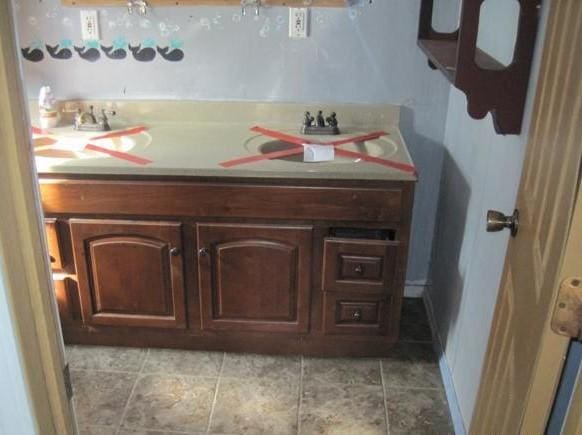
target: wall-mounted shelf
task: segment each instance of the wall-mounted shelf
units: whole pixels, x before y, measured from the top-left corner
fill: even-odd
[[[521,130],[533,54],[538,25],[541,0],[519,0],[520,11],[514,57],[511,65],[505,66],[477,47],[477,40],[481,7],[484,0],[462,0],[459,30],[449,33],[436,32],[432,26],[433,0],[422,0],[420,14],[418,38],[418,45],[427,56],[431,68],[440,70],[452,84],[466,94],[468,102],[468,112],[472,118],[481,119],[491,112],[496,132],[500,134],[519,134]]]
[[[313,7],[344,7],[348,5],[348,0],[311,0],[309,3],[304,0],[262,0],[262,6],[266,7],[271,6],[304,7],[308,6]],[[240,0],[147,0],[148,5],[153,6],[193,6],[197,5],[214,6],[240,6]],[[119,6],[126,7],[127,0],[60,0],[64,6],[99,6],[104,7],[113,6]]]

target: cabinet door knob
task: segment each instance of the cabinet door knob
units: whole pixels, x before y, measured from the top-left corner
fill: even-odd
[[[363,273],[363,266],[360,264],[359,264],[354,268],[354,272],[358,275],[362,275]]]
[[[205,257],[209,255],[209,249],[205,247],[204,248],[200,248],[198,252],[200,257]]]
[[[170,255],[175,256],[181,255],[180,254],[180,249],[176,247],[174,247],[170,249]]]
[[[358,322],[360,321],[362,317],[362,313],[361,309],[357,309],[355,310],[354,311],[352,317],[356,322]]]

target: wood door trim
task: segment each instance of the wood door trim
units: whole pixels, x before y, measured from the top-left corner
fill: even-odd
[[[0,251],[4,260],[0,268],[8,300],[7,308],[13,321],[13,332],[8,333],[14,340],[13,346],[4,336],[0,342],[0,351],[13,352],[17,349],[24,384],[27,388],[25,394],[29,409],[34,418],[32,430],[48,435],[72,435],[77,433],[71,403],[66,394],[63,370],[65,366],[64,350],[50,278],[50,266],[46,254],[47,250],[35,176],[34,162],[30,147],[30,126],[24,121],[28,119],[28,104],[24,101],[17,49],[14,33],[13,13],[11,2],[0,1],[0,106],[0,172],[2,179],[0,186],[0,196],[2,200],[2,218],[0,222]],[[23,407],[22,414],[14,417],[22,421],[29,411]],[[19,396],[14,398],[14,404],[23,404]],[[17,387],[8,386],[10,392]]]
[[[528,155],[534,147],[551,146],[553,141],[560,140],[564,149],[571,148],[579,151],[582,140],[582,127],[578,118],[582,112],[582,87],[579,78],[570,73],[573,67],[581,68],[582,58],[574,55],[582,50],[582,3],[578,0],[552,1],[533,115],[524,164],[523,175],[529,162]],[[561,372],[568,341],[569,340],[552,332],[549,323],[553,306],[550,302],[544,309],[547,313],[529,389],[522,410],[520,421],[514,422],[522,434],[544,433]],[[511,244],[506,259],[504,277],[501,284],[493,321],[478,394],[470,427],[470,434],[492,433],[496,424],[500,424],[510,416],[500,407],[489,406],[501,400],[495,393],[495,385],[499,384],[499,363],[508,356],[498,351],[507,327],[500,321],[502,311],[508,309],[501,294],[508,279],[508,268]],[[582,274],[578,263],[572,260],[581,258],[582,252],[579,241],[582,236],[582,197],[580,193],[568,240],[564,245],[562,270],[556,275],[551,299],[555,301],[561,278]],[[562,183],[571,183],[572,195],[568,209],[564,211],[570,223],[579,178],[572,177],[571,181],[561,179]],[[578,170],[581,155],[568,157]],[[566,100],[575,110],[564,110],[564,104]],[[522,175],[520,191],[525,183]],[[569,130],[564,131],[563,125],[569,126]]]

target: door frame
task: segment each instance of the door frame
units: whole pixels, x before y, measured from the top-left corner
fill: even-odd
[[[53,290],[39,194],[28,122],[28,112],[23,91],[10,1],[0,1],[0,96],[0,182],[0,196],[3,202],[0,223],[0,252],[2,260],[0,266],[9,302],[8,306],[14,326],[20,361],[27,389],[26,393],[33,415],[36,432],[49,435],[65,435],[77,433],[74,413],[66,392],[64,371],[65,363],[64,347]]]
[[[536,351],[535,366],[523,410],[520,425],[520,434],[526,435],[544,433],[553,404],[567,352],[570,339],[555,333],[551,330],[551,319],[561,281],[574,277],[582,277],[582,269],[578,261],[582,256],[582,245],[578,242],[582,237],[582,190],[578,190],[573,199],[571,208],[563,211],[568,215],[569,226],[567,239],[563,246],[560,260],[561,264],[553,287],[548,289],[552,294],[551,302],[546,308],[545,320],[540,338],[540,345]],[[528,148],[548,126],[549,113],[550,107],[540,103],[541,95],[548,92],[561,77],[565,77],[572,62],[582,62],[582,59],[572,59],[560,52],[558,59],[550,65],[548,61],[552,53],[559,52],[563,38],[568,37],[568,32],[581,38],[582,24],[577,22],[575,13],[564,14],[560,7],[564,8],[567,2],[576,0],[553,0],[550,9],[541,66],[542,70],[536,88],[536,99],[528,143]],[[487,404],[496,399],[488,387],[498,381],[496,371],[485,372],[487,367],[498,367],[497,362],[506,357],[494,351],[493,344],[505,334],[505,326],[494,321],[490,332],[488,349],[485,357],[475,409],[487,409]],[[488,432],[490,420],[495,420],[496,416],[490,413],[480,415],[471,422],[469,433],[479,434]],[[504,299],[498,296],[494,319],[502,312],[509,308],[505,306]],[[582,102],[582,90],[579,86],[579,94],[571,96]],[[576,187],[580,187],[580,179],[570,180]],[[567,140],[574,141],[573,134]],[[577,116],[576,111],[568,116]],[[508,260],[506,255],[506,269]]]

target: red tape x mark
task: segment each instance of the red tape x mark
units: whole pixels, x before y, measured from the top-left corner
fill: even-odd
[[[293,144],[298,146],[286,150],[278,151],[235,159],[220,163],[222,167],[228,168],[239,165],[269,159],[271,159],[300,154],[304,152],[303,145],[306,141],[302,138],[257,126],[251,128],[251,131],[255,132]],[[417,169],[414,166],[386,159],[370,156],[365,154],[341,149],[339,146],[349,143],[363,142],[368,140],[372,140],[388,134],[382,130],[364,135],[328,142],[311,142],[315,144],[334,146],[337,154],[347,157],[358,158],[364,161],[375,163],[407,172],[415,174]]]

